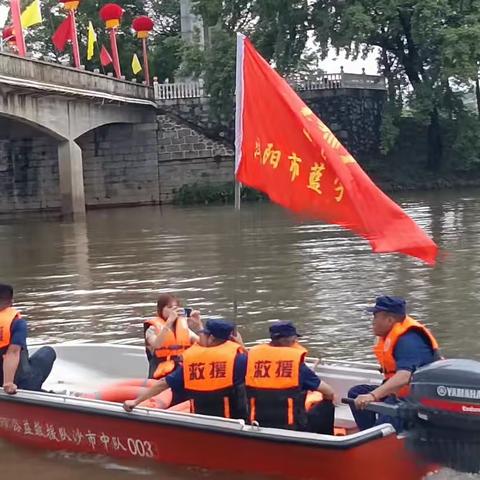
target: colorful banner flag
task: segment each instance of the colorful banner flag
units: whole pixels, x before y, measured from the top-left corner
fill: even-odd
[[[41,13],[40,0],[34,0],[30,5],[29,4],[21,15],[21,23],[23,28],[28,28],[37,24],[42,23],[43,19]]]
[[[305,104],[282,77],[271,68],[243,35],[238,35],[237,47],[236,172],[237,181],[264,192],[275,202],[293,211],[349,229],[369,241],[373,251],[378,253],[399,252],[419,258],[432,265],[436,262],[438,247],[414,221],[373,183],[349,152],[345,149],[330,130]]]
[[[95,31],[93,25],[91,21],[90,20],[88,24],[87,45],[87,60],[91,60],[93,58],[94,54],[94,44],[96,43],[97,39]]]
[[[104,45],[102,45],[100,56],[101,65],[104,67],[112,63],[114,61],[113,60],[110,54]]]
[[[134,76],[142,70],[142,67],[139,60],[137,55],[135,53],[133,56],[131,65]]]
[[[59,26],[52,36],[52,41],[56,49],[63,52],[68,41],[71,41],[73,33],[72,28],[72,21],[70,17],[67,17]]]

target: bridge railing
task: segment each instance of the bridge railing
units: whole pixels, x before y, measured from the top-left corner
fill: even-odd
[[[377,75],[353,74],[341,72],[342,73],[325,74],[321,74],[312,78],[304,79],[298,77],[289,79],[289,82],[296,91],[307,91],[326,90],[344,88],[385,90],[386,86],[385,77]],[[208,96],[205,90],[203,80],[198,81],[175,83],[159,83],[154,80],[154,89],[155,99],[160,102],[164,101],[185,99],[192,98],[200,98]]]
[[[0,51],[0,78],[4,83],[15,82],[23,82],[32,88],[36,87],[73,95],[82,93],[86,95],[92,93],[108,101],[113,98],[153,102],[153,89],[144,85],[128,81],[115,79],[111,77],[97,73],[65,66],[51,62],[29,58],[22,57]]]
[[[155,81],[153,83],[155,99],[160,101],[165,100],[197,98],[206,97],[203,80],[193,82],[171,83],[168,82],[164,83],[159,83]]]

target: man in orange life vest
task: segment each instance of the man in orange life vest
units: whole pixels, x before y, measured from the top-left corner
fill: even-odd
[[[246,379],[247,394],[249,399],[250,413],[250,422],[257,421],[261,426],[266,427],[311,431],[328,434],[333,434],[334,426],[334,406],[332,402],[334,395],[333,389],[325,382],[320,379],[303,361],[307,352],[297,341],[299,336],[293,324],[289,322],[278,322],[270,326],[271,343],[258,345],[250,349],[248,355]],[[305,400],[307,391],[320,391],[323,395],[324,401],[317,405],[309,419],[305,407]]]
[[[384,381],[381,386],[365,385],[358,385],[349,390],[348,396],[355,399],[355,404],[352,408],[352,412],[358,426],[362,430],[383,423],[391,423],[399,432],[402,428],[402,422],[387,416],[377,416],[373,412],[365,411],[366,406],[371,402],[382,401],[389,403],[397,403],[398,399],[408,395],[411,376],[416,369],[440,359],[438,342],[426,327],[406,314],[406,303],[404,299],[396,297],[384,296],[377,298],[375,306],[367,310],[373,314],[373,332],[378,338],[374,351],[384,376]]]
[[[130,411],[144,401],[149,399],[170,387],[176,396],[183,396],[191,400],[193,412],[201,414],[241,419],[247,419],[247,402],[245,388],[245,375],[247,359],[242,347],[233,335],[235,325],[221,320],[208,320],[200,336],[200,344],[194,345],[183,353],[183,364],[173,372],[157,382],[158,383],[134,400],[126,401],[123,406],[126,411]]]
[[[40,391],[43,383],[50,373],[56,357],[55,351],[50,347],[42,347],[29,359],[26,342],[27,334],[27,323],[13,306],[13,289],[10,285],[0,284],[0,381],[6,394],[15,394],[18,388],[27,390]]]

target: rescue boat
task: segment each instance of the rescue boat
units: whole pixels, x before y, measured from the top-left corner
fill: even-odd
[[[172,410],[146,407],[140,407],[127,414],[119,402],[132,394],[131,384],[126,385],[128,393],[114,392],[109,401],[97,399],[95,392],[105,391],[105,387],[130,378],[144,379],[148,368],[143,347],[102,344],[54,344],[58,359],[44,388],[53,393],[20,391],[13,396],[0,392],[0,436],[12,442],[42,449],[98,454],[124,459],[150,459],[156,462],[283,478],[330,480],[358,480],[366,478],[370,480],[417,480],[434,468],[404,446],[404,438],[398,436],[391,425],[385,424],[360,432],[356,431],[348,406],[343,405],[336,408],[336,431],[343,434],[334,436],[267,428],[237,420],[191,414],[180,407]],[[345,396],[351,386],[362,383],[374,384],[382,382],[375,365],[337,361],[316,363],[315,359],[308,359],[322,378],[334,387],[339,394]],[[143,386],[143,380],[139,380],[135,388]]]

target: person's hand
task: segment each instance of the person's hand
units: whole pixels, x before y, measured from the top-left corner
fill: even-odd
[[[230,340],[239,344],[243,346],[243,339],[238,329],[235,329],[232,334],[230,338]]]
[[[363,410],[371,403],[376,401],[376,398],[371,393],[367,394],[360,395],[354,400],[355,406],[358,410]]]
[[[132,412],[133,410],[137,405],[135,400],[127,400],[123,403],[123,407],[126,412]]]
[[[190,328],[195,332],[197,332],[203,329],[203,325],[201,320],[200,313],[198,310],[193,310],[190,315],[188,319],[189,328]]]
[[[171,328],[175,322],[179,317],[177,309],[174,310],[172,309],[168,317],[166,322],[166,326],[169,328]]]
[[[17,393],[17,385],[12,382],[7,383],[3,384],[3,388],[5,393],[12,395]]]

